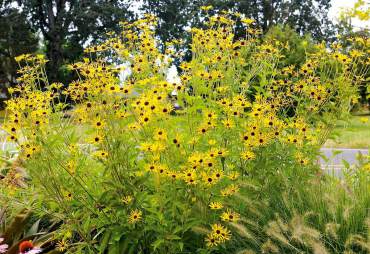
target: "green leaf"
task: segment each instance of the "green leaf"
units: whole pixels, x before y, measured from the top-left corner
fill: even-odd
[[[11,224],[7,227],[3,236],[4,237],[6,242],[10,240],[11,239],[13,235],[20,234],[23,230],[26,224],[26,222],[31,214],[31,212],[27,210],[24,210],[18,214],[14,219]]]
[[[26,234],[25,236],[33,235],[37,233],[39,228],[39,224],[41,219],[38,220],[34,223]]]
[[[345,168],[349,169],[350,168],[350,164],[345,160],[343,158],[342,162],[345,167]]]
[[[180,251],[183,251],[184,243],[182,242],[180,242],[178,243]]]
[[[337,155],[342,153],[344,151],[338,150],[333,150],[333,153],[332,151],[333,156],[331,157],[335,157]]]
[[[104,253],[104,252],[106,249],[108,245],[109,241],[111,237],[111,233],[110,231],[106,231],[104,234],[104,235],[100,243],[100,253]]]
[[[159,239],[155,241],[152,245],[155,251],[159,246],[160,248],[160,244],[161,245],[166,241],[163,239]]]
[[[176,235],[167,235],[165,238],[168,240],[178,240],[182,239],[182,238]]]

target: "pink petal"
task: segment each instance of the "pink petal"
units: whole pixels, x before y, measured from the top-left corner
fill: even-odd
[[[23,254],[37,254],[41,252],[43,250],[39,248],[33,248],[33,249]]]

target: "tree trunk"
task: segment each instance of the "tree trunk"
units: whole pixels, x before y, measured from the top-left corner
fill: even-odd
[[[265,33],[271,25],[273,20],[273,0],[263,0],[262,4],[263,8],[263,21],[262,28]]]
[[[53,35],[55,36],[50,36],[53,38],[47,42],[47,56],[49,60],[48,66],[49,76],[49,82],[55,82],[60,81],[59,78],[61,77],[60,72],[60,67],[62,66],[63,62],[62,41],[62,37],[58,34]]]
[[[48,67],[49,75],[49,82],[54,82],[61,81],[60,68],[64,62],[62,45],[63,43],[63,26],[61,21],[64,9],[65,1],[61,0],[56,1],[54,5],[53,0],[48,0],[45,4],[46,17],[49,29],[47,40],[47,54],[49,61]],[[54,15],[54,10],[56,12]]]

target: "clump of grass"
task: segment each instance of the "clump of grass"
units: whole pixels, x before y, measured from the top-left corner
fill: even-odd
[[[266,187],[258,183],[252,188],[246,188],[243,196],[238,197],[249,205],[243,212],[241,230],[236,231],[241,239],[236,242],[240,249],[251,249],[258,253],[367,253],[370,249],[370,229],[369,224],[370,216],[369,212],[370,202],[370,182],[369,162],[365,162],[355,170],[348,171],[342,180],[326,175],[318,175],[313,178],[303,178],[300,185],[288,174],[276,179],[277,185]],[[259,198],[265,202],[255,202],[251,205],[251,201]],[[247,222],[253,220],[253,225]],[[257,214],[254,209],[259,210]]]
[[[342,120],[337,123],[333,131],[332,137],[325,143],[325,147],[340,148],[349,148],[368,149],[370,144],[370,115],[364,115],[362,116],[350,116],[346,121]]]

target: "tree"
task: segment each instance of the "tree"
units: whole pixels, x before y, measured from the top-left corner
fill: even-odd
[[[353,41],[353,38],[363,38],[365,43],[364,44],[368,47],[366,42],[370,36],[370,31],[369,26],[359,27],[355,27],[353,24],[353,20],[356,19],[361,21],[365,23],[370,21],[370,11],[369,4],[363,0],[357,0],[351,8],[344,9],[340,14],[339,22],[337,26],[338,33],[341,35],[339,41],[343,47],[348,51],[356,49],[359,45]],[[370,107],[370,76],[369,72],[366,72],[366,76],[362,77],[362,81],[359,86],[359,102],[365,106]],[[357,75],[367,68],[366,65],[366,58],[368,58],[369,54],[366,54],[362,62],[358,62],[355,70]]]
[[[303,36],[301,36],[290,27],[286,25],[278,25],[271,27],[262,40],[267,41],[278,41],[282,44],[287,46],[282,52],[285,58],[280,61],[286,66],[293,65],[297,66],[301,66],[306,60],[306,55],[314,53],[317,49],[310,35],[307,34]]]
[[[38,39],[27,20],[25,15],[21,13],[15,8],[10,7],[0,1],[0,77],[0,88],[3,96],[7,94],[7,87],[15,84],[17,71],[18,66],[14,59],[18,55],[26,53],[32,53],[36,51],[38,47]]]
[[[288,25],[293,28],[301,35],[308,33],[314,38],[318,40],[327,39],[328,35],[333,35],[332,30],[332,24],[328,18],[327,14],[331,5],[331,0],[312,0],[308,1],[304,0],[292,0],[288,1],[280,0],[252,0],[252,4],[256,10],[251,13],[253,17],[266,33],[271,26],[279,24]],[[249,14],[247,12],[250,8],[247,4],[248,1],[237,0],[237,8],[239,12]]]
[[[87,43],[96,41],[105,36],[106,32],[118,29],[119,21],[131,18],[132,13],[129,9],[129,3],[122,0],[112,0],[108,1],[104,0],[17,0],[26,15],[32,20],[35,29],[40,30],[45,42],[47,56],[50,61],[48,65],[48,76],[51,81],[59,81],[64,79],[61,67],[67,60],[73,61],[80,57],[83,51],[83,46]]]
[[[162,42],[166,42],[170,41],[174,39],[183,39],[186,35],[185,31],[187,27],[192,27],[196,24],[199,24],[199,10],[202,5],[204,5],[205,0],[196,0],[192,1],[186,0],[144,0],[141,8],[144,12],[153,14],[159,19],[158,22],[157,34],[159,35]]]
[[[142,10],[158,15],[160,27],[158,34],[163,41],[167,41],[174,38],[178,39],[182,37],[186,27],[199,25],[199,8],[203,5],[212,5],[215,11],[220,10],[231,10],[239,12],[255,20],[258,26],[266,33],[271,27],[277,24],[288,25],[296,30],[301,36],[306,33],[310,33],[314,39],[320,40],[324,39],[333,34],[332,25],[327,15],[330,5],[331,0],[312,0],[308,1],[302,0],[292,0],[288,1],[280,0],[197,0],[193,1],[181,0],[144,0]]]

